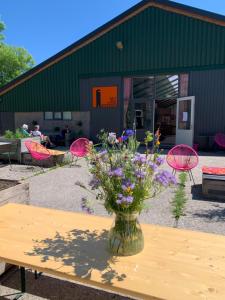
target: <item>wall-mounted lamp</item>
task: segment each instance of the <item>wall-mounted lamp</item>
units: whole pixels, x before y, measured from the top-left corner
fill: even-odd
[[[124,47],[122,42],[121,41],[117,41],[116,44],[117,49],[122,50],[123,50],[123,46]]]

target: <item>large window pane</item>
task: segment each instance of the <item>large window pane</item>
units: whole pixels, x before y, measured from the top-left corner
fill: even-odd
[[[71,120],[72,119],[72,115],[71,112],[67,111],[69,112],[63,112],[63,120]]]
[[[44,119],[47,120],[52,120],[53,118],[53,112],[45,112],[44,115]]]
[[[57,120],[61,120],[62,118],[62,113],[60,112],[54,112],[54,119]]]
[[[103,87],[93,87],[92,92],[92,106],[95,108],[99,107],[104,108],[110,108],[117,107],[118,99],[118,87],[116,86],[107,86]]]
[[[179,104],[179,112],[178,123],[178,127],[179,129],[190,130],[191,122],[191,100],[181,100],[183,101],[179,101],[178,106]]]

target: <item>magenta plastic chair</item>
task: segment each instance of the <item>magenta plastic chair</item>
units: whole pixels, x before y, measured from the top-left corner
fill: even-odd
[[[33,159],[34,159],[38,161],[43,161],[49,159],[51,156],[51,154],[47,148],[46,148],[42,145],[36,142],[29,140],[27,141],[25,141],[25,145],[27,148]]]
[[[194,183],[194,178],[191,170],[197,166],[199,160],[198,155],[195,150],[191,147],[187,145],[183,144],[181,144],[174,147],[169,151],[167,155],[166,160],[169,166],[173,167],[173,172],[180,171],[185,171],[189,173],[189,177],[193,180]]]
[[[225,148],[225,134],[221,133],[217,133],[215,136],[215,139],[214,140],[217,145],[222,148]]]
[[[78,158],[81,158],[87,156],[88,152],[89,152],[88,147],[90,143],[90,141],[86,138],[80,138],[76,140],[71,144],[70,149],[71,150],[69,150],[72,156],[71,166],[72,164],[75,156],[77,158],[76,161],[77,163]]]

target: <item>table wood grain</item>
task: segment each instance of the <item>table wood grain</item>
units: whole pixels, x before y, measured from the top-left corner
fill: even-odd
[[[112,218],[101,217],[24,205],[14,204],[8,204],[0,208],[0,259],[16,265],[30,268],[67,279],[101,288],[141,299],[169,299],[173,300],[210,299],[225,299],[225,237],[218,235],[151,225],[142,224],[145,241],[144,250],[138,255],[127,257],[111,257],[107,250],[107,234],[112,222]]]

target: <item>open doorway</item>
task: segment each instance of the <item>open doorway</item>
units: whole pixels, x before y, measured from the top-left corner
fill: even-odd
[[[125,78],[124,83],[124,128],[133,128],[134,123],[136,126],[138,139],[143,140],[146,131],[156,132],[157,129],[160,128],[161,134],[161,140],[163,147],[167,146],[170,147],[176,143],[176,109],[179,87],[180,76],[172,74],[174,75],[163,75],[139,77]]]
[[[176,142],[176,109],[178,93],[178,75],[165,75],[163,76],[156,76],[155,89],[155,119],[154,126],[155,132],[159,127],[161,134],[161,142],[164,147],[168,146],[169,147],[173,146]]]

